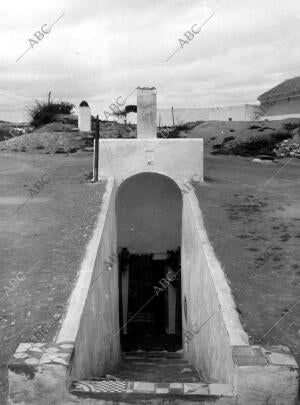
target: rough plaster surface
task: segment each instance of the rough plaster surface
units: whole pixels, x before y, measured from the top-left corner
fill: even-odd
[[[112,269],[109,271],[110,256],[117,253],[116,238],[115,195],[114,183],[113,179],[108,179],[106,191],[103,197],[103,202],[96,227],[92,238],[88,245],[86,254],[80,270],[79,277],[68,304],[67,313],[57,337],[56,341],[75,341],[75,349],[71,374],[75,378],[88,378],[96,374],[101,375],[104,370],[110,370],[118,362],[120,354],[120,345],[118,332],[119,326],[118,303],[118,277],[117,262],[113,263]]]
[[[119,320],[119,306],[118,268],[117,261],[112,262],[113,255],[117,255],[116,232],[116,222],[114,201],[115,197],[115,190],[112,189],[109,203],[106,214],[105,222],[98,247],[93,274],[84,310],[75,344],[75,350],[72,368],[72,378],[86,378],[90,376],[101,375],[105,372],[109,372],[113,369],[120,359]]]
[[[99,176],[106,177],[115,177],[118,186],[125,180],[133,175],[145,172],[150,172],[162,174],[168,176],[176,182],[181,189],[185,183],[193,178],[199,181],[203,181],[203,139],[104,139],[99,139]]]
[[[156,95],[157,93],[155,88],[137,88],[137,138],[156,138],[156,130],[157,132],[156,123],[156,116],[157,112],[156,101]]]
[[[182,292],[183,300],[186,299],[187,321],[183,315],[183,334],[189,331],[196,331],[184,346],[184,351],[187,358],[196,368],[202,369],[207,377],[222,383],[233,384],[234,372],[234,365],[232,357],[232,345],[248,345],[248,338],[240,323],[230,289],[220,265],[215,256],[206,233],[198,203],[193,190],[184,196],[183,209],[182,240]]]

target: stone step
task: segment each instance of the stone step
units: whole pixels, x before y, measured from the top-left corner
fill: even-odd
[[[159,362],[155,359],[132,359],[124,358],[124,360],[133,364],[142,364],[149,365],[154,364],[157,366],[179,365],[183,366],[187,366],[188,364],[188,362],[184,360],[176,359],[164,359]]]
[[[181,358],[177,358],[159,357],[144,357],[128,356],[126,355],[122,357],[123,361],[133,362],[137,363],[158,364],[163,364],[161,365],[170,364],[178,364],[187,365],[188,363],[187,361]]]
[[[184,382],[190,382],[192,383],[200,381],[199,375],[192,367],[188,366],[168,365],[164,367],[155,365],[135,364],[126,364],[122,363],[117,370],[114,371],[113,376],[121,380],[130,380],[137,381],[141,379],[141,378],[146,381],[155,383],[158,382],[164,382],[169,383],[173,381]]]
[[[233,393],[230,385],[224,384],[188,383],[181,383],[177,382],[169,383],[155,383],[142,381],[107,380],[97,381],[73,381],[70,391],[73,395],[89,398],[126,403],[125,401],[131,402],[136,400],[141,401],[153,400],[156,405],[160,399],[179,400],[184,404],[184,401],[211,402],[217,403],[217,400],[222,397],[232,397]]]
[[[143,358],[145,357],[150,358],[154,357],[159,358],[163,358],[182,359],[182,351],[178,352],[158,351],[130,351],[132,352],[127,352],[123,353],[124,356],[128,356],[136,358]]]
[[[169,383],[174,381],[183,382],[200,382],[200,374],[193,367],[189,365],[187,361],[182,358],[182,353],[158,352],[133,352],[129,353],[123,353],[122,360],[112,372],[114,378],[126,381],[137,381],[141,380],[155,383],[164,382]]]

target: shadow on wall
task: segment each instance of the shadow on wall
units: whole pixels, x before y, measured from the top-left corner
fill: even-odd
[[[155,173],[142,173],[131,177],[122,183],[118,192],[117,199],[117,214],[118,246],[127,247],[133,253],[146,253],[167,252],[167,250],[174,250],[181,245],[181,222],[182,198],[180,190],[176,183],[166,176]]]

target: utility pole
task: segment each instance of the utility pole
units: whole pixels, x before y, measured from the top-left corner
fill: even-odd
[[[173,128],[175,126],[174,115],[174,108],[173,106],[171,110],[172,114]]]
[[[52,91],[49,91],[48,96],[48,104],[50,104],[51,92]]]
[[[99,124],[99,117],[97,114],[96,121],[96,126],[94,140],[94,158],[93,177],[93,182],[97,182],[98,180],[98,173],[99,147],[99,137],[100,133]]]

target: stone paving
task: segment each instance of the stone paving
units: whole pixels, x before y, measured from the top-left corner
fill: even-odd
[[[30,389],[35,396],[43,386],[47,393],[47,387],[55,383],[56,388],[52,392],[63,392],[63,395],[71,395],[71,404],[75,396],[82,398],[95,398],[100,400],[121,401],[125,399],[140,401],[144,400],[160,401],[177,399],[183,403],[191,401],[207,402],[216,400],[223,404],[233,403],[236,393],[231,385],[204,381],[200,373],[185,361],[182,357],[182,352],[136,352],[124,353],[122,361],[112,374],[87,380],[73,381],[68,380],[70,364],[74,346],[72,342],[62,342],[58,343],[21,343],[11,359],[8,366],[10,373],[10,390],[11,398],[17,403],[24,399],[24,392]],[[248,378],[248,374],[244,375],[246,370],[261,374],[261,386],[249,394],[252,399],[254,395],[256,403],[265,381],[272,381],[282,387],[279,392],[272,393],[272,398],[284,398],[286,404],[292,404],[296,395],[297,375],[296,371],[298,367],[288,348],[283,346],[233,346],[233,360],[239,371],[241,378]],[[284,387],[288,387],[290,391],[289,396]],[[61,397],[55,403],[63,403]],[[36,403],[31,399],[25,403]],[[243,400],[248,402],[247,394]],[[44,403],[44,396],[39,403]]]
[[[122,393],[131,394],[137,394],[155,396],[190,396],[204,397],[211,396],[233,396],[232,387],[226,384],[218,384],[214,383],[210,384],[202,383],[180,383],[176,382],[170,383],[157,383],[141,381],[124,381],[105,380],[101,381],[74,381],[72,384],[71,393],[79,395],[82,394],[92,394],[101,396],[101,394],[118,394]]]
[[[68,366],[70,359],[74,346],[71,342],[63,342],[58,344],[54,343],[21,343],[14,354],[9,363],[9,369],[13,370],[26,368],[28,366],[37,366],[45,364],[59,364],[63,365]]]
[[[91,395],[97,398],[104,398],[108,394],[116,395],[127,394],[134,398],[147,397],[151,398],[158,397],[178,396],[179,398],[188,397],[199,398],[214,396],[232,396],[232,386],[225,384],[219,384],[205,383],[198,372],[182,358],[182,353],[158,352],[144,352],[131,352],[123,354],[123,359],[119,366],[114,370],[113,375],[106,375],[105,378],[96,378],[91,381],[73,381],[71,389],[71,393],[78,395]]]

